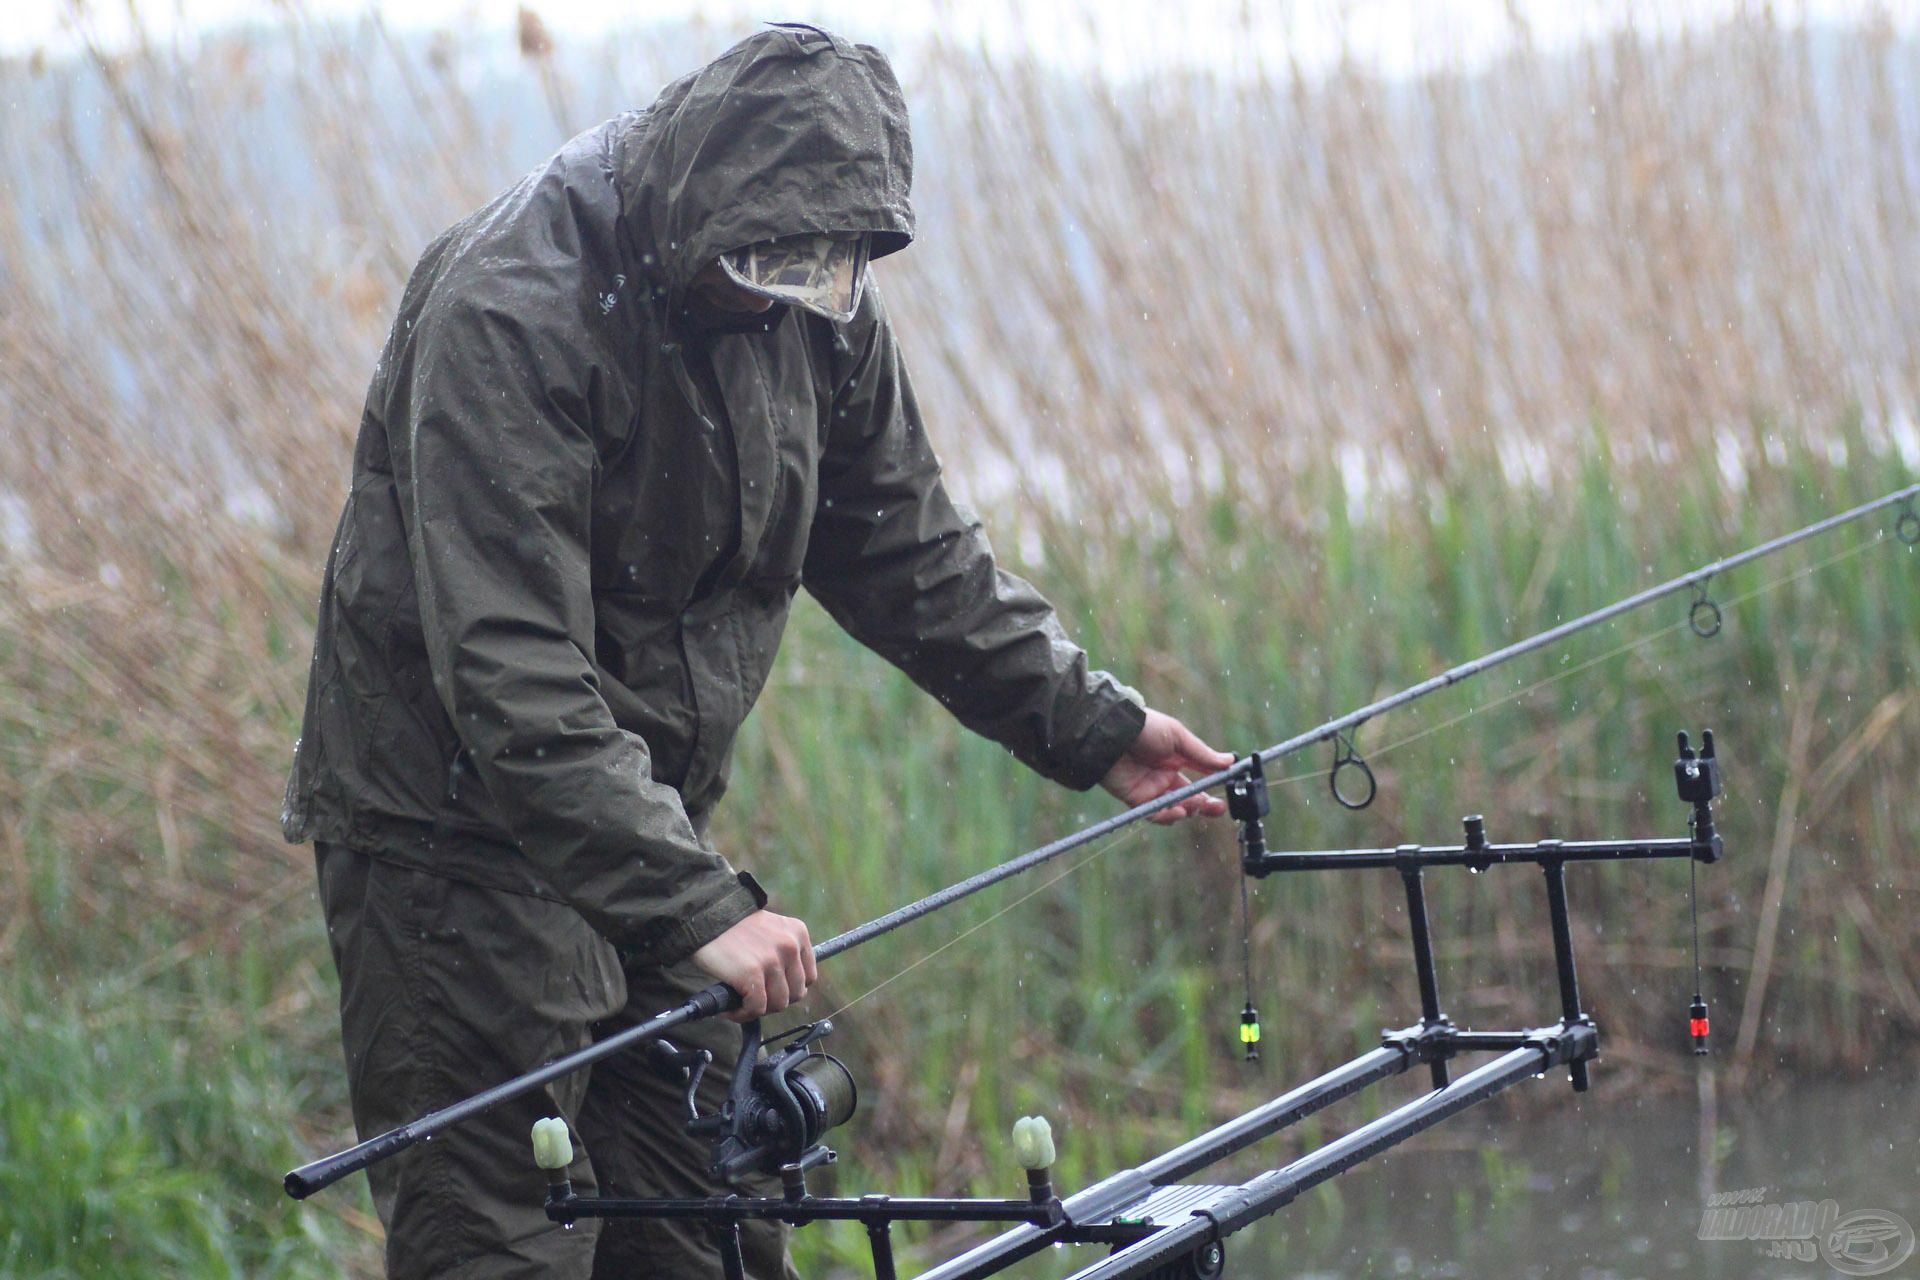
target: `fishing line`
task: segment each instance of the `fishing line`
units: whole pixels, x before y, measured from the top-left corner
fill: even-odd
[[[1690,881],[1689,890],[1692,936],[1692,955],[1694,975],[1694,1001],[1701,1002],[1701,974],[1699,918],[1697,898],[1697,861],[1689,858]]]
[[[1684,618],[1620,644],[1602,653],[1508,693],[1478,703],[1464,711],[1396,740],[1369,753],[1372,758],[1384,756],[1431,735],[1454,727],[1481,713],[1534,694],[1545,688],[1614,659],[1692,625],[1690,619]],[[1883,543],[1887,535],[1882,531],[1856,545],[1729,599],[1720,606],[1724,609],[1734,609],[1756,598],[1823,570]],[[1270,786],[1318,779],[1324,776],[1325,770],[1317,769],[1270,779]]]
[[[983,919],[846,1002],[819,1020],[832,1020],[900,978],[913,971],[1106,854],[1138,838],[1145,829],[1135,825],[1096,848],[1093,852],[1041,883]]]

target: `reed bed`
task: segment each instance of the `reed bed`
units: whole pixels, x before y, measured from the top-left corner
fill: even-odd
[[[1908,285],[1920,253],[1920,50],[1885,21],[1807,28],[1754,17],[1660,39],[1629,30],[1566,53],[1516,45],[1492,65],[1404,79],[1293,67],[1251,28],[1238,54],[1145,76],[1093,75],[932,37],[898,52],[917,126],[922,243],[878,268],[954,480],[1097,657],[1224,746],[1244,750],[1727,550],[1908,482],[1920,453],[1920,303]],[[362,1272],[378,1253],[364,1197],[294,1209],[277,1199],[277,1170],[348,1133],[308,856],[278,840],[279,790],[301,704],[316,589],[366,375],[406,271],[425,240],[565,136],[721,49],[734,33],[701,26],[623,31],[589,52],[524,16],[515,34],[400,38],[371,22],[324,25],[293,11],[247,31],[0,66],[0,711],[0,1108],[0,1274]],[[1730,626],[1710,642],[1685,633],[1680,602],[1364,730],[1383,796],[1365,815],[1335,809],[1317,771],[1278,790],[1286,844],[1441,841],[1470,810],[1501,836],[1681,831],[1666,769],[1674,728],[1714,725],[1729,752],[1728,863],[1703,877],[1702,928],[1726,1075],[1758,1089],[1791,1075],[1910,1064],[1920,1027],[1912,809],[1919,556],[1867,525],[1715,585]],[[1038,1108],[1061,1124],[1068,1184],[1340,1056],[1412,1010],[1394,885],[1304,877],[1258,889],[1254,948],[1270,1036],[1264,1073],[1235,1062],[1238,970],[1230,832],[1220,827],[1125,837],[1031,900],[1016,886],[835,966],[813,1012],[838,1008],[870,1100],[843,1181],[948,1190],[1006,1183],[1005,1123]],[[1039,784],[807,609],[741,745],[721,840],[821,932],[850,924],[1109,810]],[[1685,880],[1655,868],[1579,875],[1588,989],[1610,1036],[1605,1073],[1678,1081],[1688,967]],[[1532,881],[1494,874],[1438,887],[1433,907],[1456,1017],[1489,1023],[1537,1016],[1548,996]],[[890,983],[900,968],[1004,909],[989,927]],[[849,1238],[816,1232],[806,1246],[823,1268]]]

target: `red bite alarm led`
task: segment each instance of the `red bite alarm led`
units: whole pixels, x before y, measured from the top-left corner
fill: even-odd
[[[1703,999],[1696,995],[1690,1006],[1689,1017],[1689,1030],[1695,1054],[1704,1055],[1708,1054],[1709,1022],[1707,1006]]]

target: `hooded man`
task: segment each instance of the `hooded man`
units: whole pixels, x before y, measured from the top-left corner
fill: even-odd
[[[572,140],[541,169],[434,240],[412,274],[366,401],[349,495],[326,570],[306,712],[282,820],[288,840],[312,840],[336,965],[355,1126],[370,1136],[567,1053],[720,979],[742,992],[747,1017],[798,1001],[816,977],[808,936],[706,840],[736,732],[767,678],[795,590],[803,585],[844,628],[898,666],[962,720],[1050,779],[1142,802],[1230,761],[1086,661],[1033,587],[997,569],[982,530],[949,501],[868,262],[910,243],[910,143],[900,87],[881,53],[809,27],[781,26],[750,37],[658,98]],[[581,1193],[711,1195],[705,1145],[685,1134],[681,1090],[628,1054],[487,1114],[370,1170],[393,1277],[716,1276],[719,1254],[697,1226],[656,1222],[549,1224],[526,1138],[535,1117],[565,1115],[581,1142],[570,1176]],[[677,1038],[716,1055],[702,1085],[703,1109],[722,1099],[736,1038],[709,1022]],[[751,1275],[792,1276],[779,1223],[746,1231]],[[1169,819],[1221,810],[1198,796],[1166,811]]]

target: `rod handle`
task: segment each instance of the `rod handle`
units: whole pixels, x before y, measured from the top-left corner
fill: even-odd
[[[283,1184],[287,1194],[297,1200],[302,1200],[352,1174],[389,1157],[414,1144],[417,1140],[409,1127],[403,1126],[362,1142],[355,1146],[301,1166],[286,1174]]]
[[[439,1132],[506,1101],[638,1043],[655,1039],[683,1023],[735,1010],[743,1003],[740,995],[724,983],[716,983],[694,994],[684,1004],[555,1061],[345,1150],[298,1167],[286,1175],[282,1184],[290,1197],[302,1200],[351,1174],[390,1157]]]
[[[696,1019],[730,1012],[742,1006],[744,1000],[739,993],[724,983],[717,982],[693,995],[686,1003],[693,1008]]]

